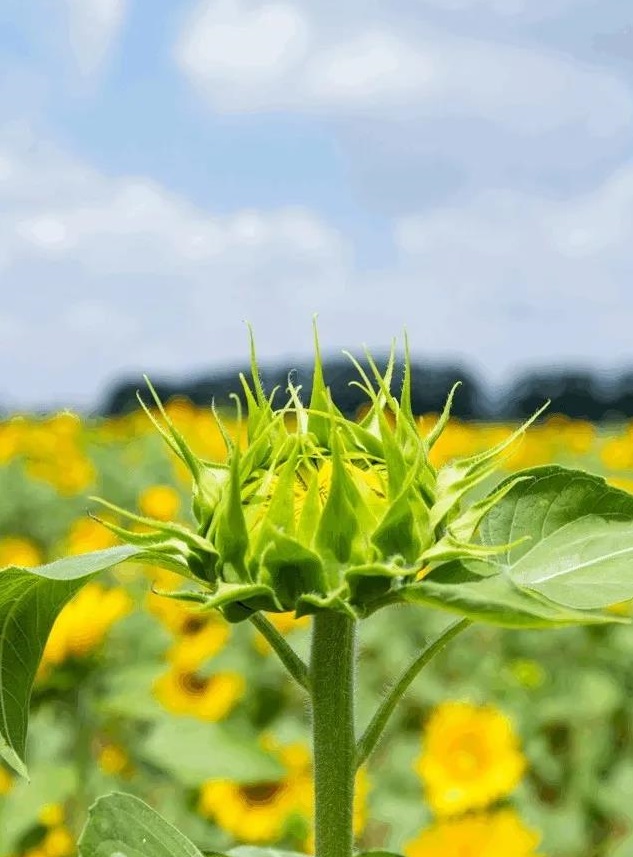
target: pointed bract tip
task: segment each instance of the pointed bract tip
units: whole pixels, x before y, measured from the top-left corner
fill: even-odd
[[[239,427],[242,423],[243,414],[242,411],[242,403],[240,398],[236,393],[232,392],[228,397],[235,402],[236,412],[236,421]]]
[[[245,322],[248,329],[251,373],[257,403],[261,406],[266,404],[266,398],[261,381],[256,351],[255,340],[253,327],[249,321]]]
[[[321,353],[319,336],[318,325],[318,317],[316,313],[314,313],[312,319],[313,344],[315,355],[315,361],[321,364]]]

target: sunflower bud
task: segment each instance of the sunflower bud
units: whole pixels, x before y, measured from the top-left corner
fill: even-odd
[[[507,547],[487,548],[472,540],[481,517],[515,484],[512,480],[487,498],[464,509],[464,496],[489,476],[508,447],[532,420],[491,451],[445,465],[438,472],[429,459],[429,453],[448,421],[454,389],[440,418],[425,437],[411,409],[411,370],[408,346],[405,353],[402,388],[398,399],[391,393],[396,354],[393,348],[384,373],[367,352],[368,371],[349,354],[360,378],[355,382],[367,395],[369,408],[360,422],[346,418],[337,408],[324,381],[321,358],[315,330],[315,363],[310,403],[303,404],[299,390],[289,381],[287,401],[279,408],[264,394],[251,337],[251,382],[241,377],[247,407],[245,447],[230,438],[216,415],[227,446],[227,463],[215,466],[196,457],[169,418],[150,384],[150,388],[163,419],[163,425],[149,414],[171,449],[189,466],[193,480],[193,511],[199,526],[197,533],[163,522],[146,544],[152,556],[202,583],[206,589],[194,597],[208,608],[218,608],[231,621],[241,621],[255,611],[292,611],[298,616],[322,610],[340,611],[357,618],[371,614],[381,600],[397,601],[399,588],[415,580],[423,568],[456,559],[477,559]]]

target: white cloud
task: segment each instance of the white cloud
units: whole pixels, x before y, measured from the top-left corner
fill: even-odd
[[[142,370],[158,368],[144,361],[162,354],[158,370],[175,372],[245,356],[244,317],[262,328],[262,345],[276,354],[303,344],[311,316],[321,302],[333,304],[345,288],[350,268],[349,249],[339,233],[306,208],[286,206],[271,210],[242,210],[220,215],[199,208],[148,178],[127,176],[112,180],[50,147],[33,142],[25,147],[23,138],[0,141],[0,155],[4,168],[0,181],[0,255],[3,283],[2,331],[15,328],[30,346],[4,356],[14,368],[0,372],[0,396],[27,402],[50,401],[54,390],[73,390],[73,401],[85,401],[118,371],[139,376]],[[38,371],[34,345],[38,354],[46,354],[46,372]],[[299,318],[305,323],[303,331],[292,323]]]
[[[250,8],[238,0],[205,0],[196,8],[184,27],[175,49],[175,57],[182,69],[195,84],[210,91],[218,87],[237,86],[252,93],[256,99],[260,90],[283,78],[302,60],[308,48],[309,28],[305,16],[291,4],[282,2],[264,3],[255,8]]]
[[[478,11],[489,11],[495,14],[506,16],[526,16],[540,18],[554,16],[570,8],[575,8],[596,2],[596,0],[422,0],[423,4],[443,11],[456,12],[461,12],[472,9]]]
[[[215,108],[229,112],[284,109],[300,112],[326,112],[349,124],[357,115],[389,118],[396,111],[408,118],[439,119],[462,117],[483,120],[518,135],[529,136],[574,124],[577,134],[604,139],[632,126],[633,100],[629,88],[616,77],[599,67],[588,68],[572,59],[534,46],[519,45],[492,39],[463,37],[416,23],[409,31],[362,13],[342,28],[326,26],[318,7],[264,3],[246,5],[245,0],[202,0],[182,31],[176,49],[176,60],[184,72]]]
[[[335,108],[340,105],[355,107],[388,106],[402,101],[406,103],[430,91],[436,83],[438,69],[435,57],[415,49],[388,33],[377,30],[366,32],[348,41],[332,45],[321,50],[307,63],[303,88],[307,101]]]
[[[311,314],[319,311],[324,348],[384,346],[407,324],[414,353],[467,361],[468,366],[498,378],[516,366],[570,360],[609,367],[633,358],[629,324],[633,311],[633,253],[628,239],[633,227],[633,163],[589,191],[564,198],[505,189],[474,193],[423,214],[400,219],[393,229],[397,258],[385,269],[360,273],[349,244],[338,231],[306,208],[244,209],[221,215],[205,210],[145,177],[123,176],[113,180],[47,145],[23,137],[0,139],[0,258],[2,262],[3,306],[0,315],[0,364],[0,403],[90,403],[109,380],[121,374],[137,379],[144,372],[175,375],[244,360],[246,342],[243,318],[254,322],[260,351],[265,359],[304,355],[309,347]]]
[[[629,240],[633,223],[633,165],[626,165],[593,190],[565,198],[539,196],[508,190],[489,190],[477,193],[455,205],[441,207],[426,214],[402,218],[396,226],[396,243],[406,256],[432,265],[438,270],[446,270],[446,264],[468,271],[470,261],[477,261],[475,271],[489,264],[495,271],[494,280],[508,281],[508,265],[521,267],[521,280],[532,278],[540,266],[551,267],[554,257],[558,266],[568,267],[570,276],[558,288],[573,291],[577,283],[587,278],[582,272],[587,265],[618,260],[633,267],[633,251]],[[485,268],[486,277],[494,272]]]
[[[629,240],[633,224],[633,165],[626,166],[590,192],[562,199],[507,191],[480,192],[452,206],[402,219],[396,227],[396,240],[401,252],[401,269],[430,295],[430,310],[435,323],[429,330],[429,346],[440,349],[437,331],[477,348],[480,359],[494,372],[504,374],[515,365],[567,360],[582,364],[607,366],[633,359],[630,326],[633,298],[630,283],[633,273],[633,251]]]
[[[382,9],[359,1],[344,7],[290,0],[279,6],[259,0],[199,0],[193,14],[185,23],[174,54],[179,68],[214,113],[295,114],[325,123],[326,131],[334,136],[347,162],[351,184],[357,200],[375,214],[395,216],[447,198],[459,188],[492,185],[546,188],[596,180],[609,164],[628,156],[633,122],[633,91],[625,79],[604,65],[592,65],[568,53],[573,36],[566,37],[566,49],[556,51],[561,32],[546,41],[533,27],[537,19],[564,12],[571,3],[592,4],[596,0],[516,0],[522,11],[515,16],[496,14],[511,9],[499,0],[462,0],[468,7],[453,15],[437,0],[403,0]],[[277,32],[261,23],[270,19],[272,9],[283,9],[282,20],[291,23]]]
[[[68,15],[69,37],[79,70],[88,77],[97,72],[107,60],[122,29],[126,12],[127,0],[66,0]]]

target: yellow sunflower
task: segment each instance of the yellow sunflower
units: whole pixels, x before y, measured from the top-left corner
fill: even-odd
[[[509,808],[493,813],[483,813],[465,816],[459,819],[441,821],[421,833],[417,838],[406,845],[404,851],[406,857],[466,857],[538,857],[536,850],[541,837],[534,831],[526,827],[514,811]]]
[[[99,749],[98,761],[99,767],[105,774],[114,776],[123,775],[130,772],[131,768],[130,758],[127,753],[119,744],[107,743]]]
[[[13,785],[13,778],[2,764],[0,764],[0,796],[7,794],[11,789]]]
[[[219,672],[209,676],[202,676],[194,671],[188,672],[171,669],[157,680],[154,685],[155,696],[166,709],[175,714],[192,716],[210,722],[221,720],[227,715],[244,693],[246,685],[244,677],[236,672]]]
[[[521,779],[526,763],[510,720],[500,711],[490,706],[477,706],[463,702],[447,702],[437,707],[427,723],[423,740],[424,749],[415,766],[425,785],[428,803],[437,815],[459,814],[470,809],[479,809],[510,793]]]
[[[42,846],[44,853],[49,857],[71,857],[75,854],[76,846],[75,840],[70,831],[67,827],[61,826],[49,830],[44,839]]]
[[[59,803],[50,803],[42,806],[38,814],[38,819],[41,824],[48,828],[53,828],[62,826],[65,818],[66,811],[64,806]]]
[[[9,536],[0,539],[0,568],[11,566],[24,567],[32,567],[38,565],[44,560],[41,551],[35,543],[26,538]]]
[[[189,633],[176,640],[167,653],[167,659],[175,670],[182,672],[193,672],[200,668],[203,663],[223,649],[229,637],[229,627],[227,622],[214,616],[204,622],[201,627],[197,627],[193,633]],[[195,614],[191,614],[193,628],[196,617]]]
[[[158,594],[157,592],[171,592],[181,588],[181,578],[173,572],[160,569],[153,569],[149,575],[152,585],[157,591],[150,591],[146,598],[146,605],[149,612],[159,620],[164,627],[177,637],[187,637],[194,636],[206,628],[213,626],[216,640],[225,642],[230,632],[230,626],[216,613],[207,613],[203,614],[190,604]],[[215,650],[208,653],[209,657],[224,646],[216,643]]]
[[[56,665],[71,657],[84,657],[95,649],[101,644],[112,625],[131,610],[132,602],[128,594],[121,588],[106,588],[97,583],[88,583],[64,608],[57,618],[45,647],[42,662],[43,669],[51,665]]]
[[[304,744],[295,743],[280,747],[269,736],[263,740],[264,746],[278,758],[285,770],[283,778],[265,783],[243,784],[225,780],[209,781],[203,785],[200,796],[199,809],[202,814],[215,820],[222,829],[232,834],[236,839],[247,842],[275,842],[281,837],[289,821],[293,818],[304,819],[306,830],[303,846],[308,853],[314,853],[314,840],[308,826],[314,814],[314,787],[311,756],[308,748]],[[369,788],[369,781],[365,771],[360,769],[356,778],[353,825],[355,835],[360,835],[366,823],[366,801]]]
[[[38,819],[41,825],[46,828],[39,843],[24,853],[21,857],[73,857],[76,852],[76,842],[69,828],[65,823],[65,808],[59,804],[47,804],[41,808]]]
[[[307,616],[296,618],[293,612],[287,612],[285,613],[271,613],[267,614],[267,618],[281,634],[285,635],[292,632],[309,626],[311,617]],[[254,643],[255,647],[260,654],[265,655],[269,654],[272,650],[270,645],[267,641],[261,634],[257,633],[254,639]]]
[[[163,521],[167,521],[176,520],[180,509],[181,501],[180,495],[176,489],[168,485],[155,485],[149,487],[141,492],[138,498],[138,505],[141,512],[144,516]]]
[[[223,829],[240,841],[257,843],[272,842],[280,838],[291,816],[310,817],[312,806],[312,778],[310,768],[310,755],[308,749],[300,744],[292,744],[277,750],[277,755],[287,771],[282,779],[264,783],[242,784],[226,780],[213,780],[203,784],[200,795],[199,809],[202,814],[213,819]]]
[[[66,541],[65,552],[74,555],[107,548],[116,544],[117,540],[113,533],[99,522],[89,517],[83,517],[75,520],[71,526]]]

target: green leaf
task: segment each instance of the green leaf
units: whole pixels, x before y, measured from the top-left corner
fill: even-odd
[[[352,501],[361,502],[352,482],[344,467],[342,455],[342,447],[338,432],[335,428],[331,434],[332,464],[331,483],[316,534],[316,546],[321,553],[337,563],[345,563],[349,561],[358,531],[358,518]]]
[[[241,497],[240,470],[240,460],[239,449],[236,445],[230,457],[230,472],[228,482],[217,512],[217,527],[210,536],[222,558],[224,566],[223,573],[226,580],[229,575],[236,578],[233,582],[247,582],[249,577],[246,567],[245,558],[249,540]]]
[[[398,592],[398,598],[410,602],[419,603],[464,615],[475,621],[480,621],[504,627],[536,628],[577,624],[599,624],[616,621],[616,617],[571,609],[550,601],[543,596],[533,595],[518,588],[505,576],[499,573],[480,576],[459,561],[438,567],[428,579],[402,587]]]
[[[345,571],[344,575],[350,590],[350,602],[356,605],[362,605],[388,592],[394,580],[403,575],[402,568],[383,565],[377,563],[355,566]]]
[[[202,722],[192,718],[178,717],[168,717],[157,724],[139,749],[140,756],[171,774],[181,783],[196,788],[208,779],[229,779],[236,782],[256,783],[274,781],[283,777],[284,769],[278,761],[258,745],[254,739],[230,729],[226,725]]]
[[[430,451],[442,434],[448,423],[450,416],[453,402],[456,392],[463,383],[459,381],[452,386],[443,409],[433,428],[425,438],[425,443],[428,451]]]
[[[202,857],[201,853],[187,838],[140,799],[126,794],[115,793],[98,799],[89,811],[89,817],[78,844],[80,857]]]
[[[280,611],[282,607],[272,589],[264,584],[257,584],[226,583],[220,582],[214,592],[206,597],[203,610],[219,609],[228,621],[234,623],[245,621],[255,610]]]
[[[89,577],[142,553],[142,549],[131,546],[120,546],[84,555],[74,556],[32,569],[11,567],[0,571],[0,754],[21,776],[27,776],[25,753],[29,706],[33,683],[49,633],[58,614]]]
[[[265,516],[266,523],[292,534],[294,529],[294,494],[299,447],[295,439],[285,462],[279,469],[277,483],[267,508]],[[262,526],[262,533],[256,549],[258,553],[262,550],[267,540],[264,534],[266,529]]]
[[[549,405],[546,404],[504,440],[489,450],[450,463],[441,468],[437,477],[437,501],[431,510],[431,524],[434,528],[455,510],[463,497],[497,470],[508,449],[517,441]]]
[[[262,556],[261,562],[270,577],[270,584],[276,596],[285,609],[294,609],[296,599],[303,594],[313,592],[326,594],[326,582],[322,561],[318,555],[272,526],[265,525],[266,537],[268,546]]]
[[[515,545],[494,560],[500,568],[518,587],[535,592],[566,606],[581,609],[600,608],[633,598],[633,496],[609,486],[603,478],[583,472],[549,465],[525,471],[518,475],[532,478],[515,485],[488,513],[482,522],[480,536],[484,545],[505,544],[524,538],[524,542]]]
[[[323,447],[327,447],[331,430],[332,420],[328,413],[331,407],[336,414],[340,414],[333,406],[324,380],[322,360],[319,343],[316,319],[314,319],[313,324],[315,358],[314,363],[311,396],[308,412],[307,428],[315,437],[318,444]]]
[[[421,521],[426,523],[428,519],[428,511],[419,497],[406,483],[401,493],[390,505],[375,531],[371,534],[371,540],[386,558],[402,555],[409,562],[414,562],[420,553],[422,545],[418,532],[417,522]]]

